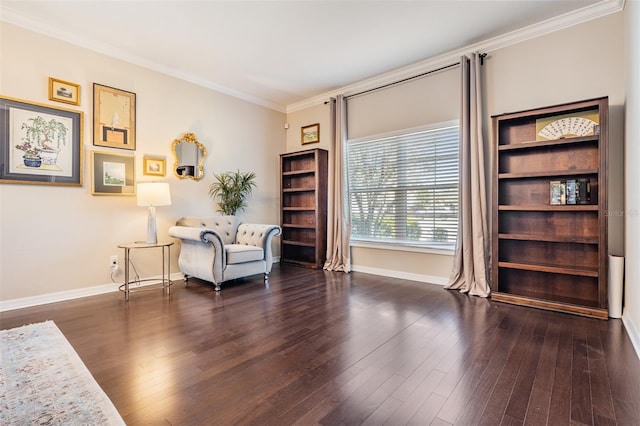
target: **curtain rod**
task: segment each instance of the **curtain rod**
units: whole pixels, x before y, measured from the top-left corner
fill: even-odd
[[[347,99],[364,94],[382,89],[399,84],[413,80],[434,73],[458,66],[460,63],[458,60],[458,62],[443,66],[439,68],[432,70],[410,77],[409,77],[393,82],[352,94],[344,97]]]
[[[352,94],[344,97],[347,99],[367,93],[386,88],[394,85],[399,84],[419,78],[427,75],[448,69],[460,65],[460,61],[432,70],[410,77],[380,86]],[[481,65],[484,65],[484,59],[487,55],[487,53],[480,53],[479,56]],[[325,105],[329,103],[329,100],[324,102]]]

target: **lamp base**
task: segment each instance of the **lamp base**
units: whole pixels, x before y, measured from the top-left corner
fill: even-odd
[[[149,206],[148,222],[147,231],[147,235],[146,244],[157,244],[157,228],[156,221],[155,206]]]

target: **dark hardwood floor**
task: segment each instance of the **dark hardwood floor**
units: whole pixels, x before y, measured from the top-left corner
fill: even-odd
[[[178,282],[169,297],[158,291],[134,293],[127,304],[120,292],[0,313],[0,327],[4,329],[53,319],[129,425],[286,425],[427,424],[640,425],[640,363],[620,320],[604,321],[504,304],[445,290],[440,286],[357,273],[345,274],[311,270],[276,264],[267,288],[258,277],[227,285],[219,295],[204,283],[194,280],[186,288]]]

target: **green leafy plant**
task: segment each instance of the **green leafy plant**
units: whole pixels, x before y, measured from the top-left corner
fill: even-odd
[[[29,119],[21,125],[21,129],[25,131],[25,137],[22,138],[23,143],[16,145],[16,148],[24,151],[26,157],[38,157],[40,152],[44,150],[53,151],[59,151],[61,141],[64,146],[68,130],[64,124],[54,119],[47,121],[41,116]]]
[[[247,172],[243,173],[238,170],[234,172],[226,172],[219,174],[214,174],[215,181],[209,186],[209,195],[214,199],[218,199],[218,211],[226,215],[235,215],[237,211],[242,210],[246,207],[246,200],[256,185],[255,182],[256,175],[252,172]]]

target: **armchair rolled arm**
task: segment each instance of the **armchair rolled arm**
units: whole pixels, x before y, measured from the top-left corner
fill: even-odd
[[[192,268],[201,268],[209,262],[202,262],[197,253],[202,253],[196,249],[189,249],[189,246],[200,246],[205,245],[210,246],[211,259],[210,260],[211,270],[210,274],[206,274],[210,281],[217,283],[221,282],[223,274],[223,268],[226,263],[226,256],[223,239],[218,232],[212,229],[181,226],[174,226],[168,229],[169,236],[180,239],[184,245],[181,250],[186,255],[179,258],[179,263],[182,270],[186,274],[199,276],[201,275],[191,272]]]
[[[201,235],[204,229],[200,228],[180,226],[174,226],[169,228],[168,232],[169,236],[183,240],[192,241],[197,242],[195,241],[203,242]]]

